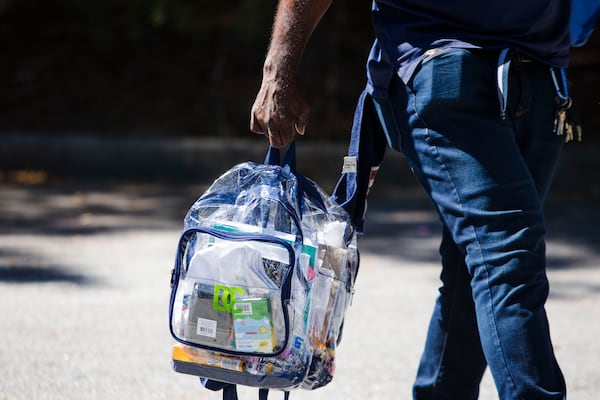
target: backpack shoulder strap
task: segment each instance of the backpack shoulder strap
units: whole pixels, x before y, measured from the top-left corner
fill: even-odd
[[[236,385],[232,384],[228,384],[222,389],[223,391],[223,400],[238,400],[237,389]]]
[[[262,388],[260,389],[259,390],[259,400],[267,400],[268,398],[269,389],[266,389]],[[289,400],[289,391],[284,391],[284,400]]]
[[[228,383],[217,381],[205,378],[200,378],[201,383],[205,388],[213,391],[217,391],[222,390],[223,400],[238,400],[237,389],[236,385]]]
[[[217,391],[222,390],[223,400],[238,400],[237,387],[235,384],[226,383],[212,380],[204,378],[200,378],[202,384],[205,388],[213,391]],[[259,400],[268,400],[269,389],[263,388],[259,388]],[[284,400],[289,400],[289,391],[284,391]]]
[[[360,95],[354,116],[348,153],[344,160],[341,176],[334,190],[332,199],[343,207],[351,217],[353,225],[358,232],[363,232],[366,207],[366,201],[369,188],[372,186],[375,176],[384,157],[387,144],[381,125],[374,106],[372,97],[365,91]]]

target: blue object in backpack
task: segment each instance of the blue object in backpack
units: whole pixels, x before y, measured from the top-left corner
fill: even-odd
[[[584,45],[591,35],[600,14],[600,0],[571,0],[570,34],[571,45],[575,47],[579,47]]]

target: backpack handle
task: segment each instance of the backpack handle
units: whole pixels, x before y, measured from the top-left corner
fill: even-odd
[[[279,165],[283,166],[287,165],[294,174],[296,174],[296,152],[295,139],[289,146],[287,151],[282,161],[279,148],[275,148],[270,145],[265,158],[264,164],[271,165]]]
[[[269,146],[269,148],[265,160],[265,164],[274,165],[288,166],[290,170],[295,176],[298,182],[298,204],[300,213],[302,213],[302,207],[305,197],[309,198],[318,205],[321,209],[325,210],[326,207],[316,187],[315,183],[311,181],[298,172],[296,166],[296,141],[294,140],[290,145],[282,161],[281,159],[279,149]]]

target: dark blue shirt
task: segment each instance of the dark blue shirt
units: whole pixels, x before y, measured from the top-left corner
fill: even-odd
[[[453,47],[468,48],[501,49],[507,48],[519,50],[531,57],[555,67],[567,67],[570,43],[569,30],[570,0],[374,0],[372,13],[375,32],[377,37],[368,62],[368,83],[370,92],[376,96],[379,92],[384,96],[394,71],[406,82],[410,77],[428,49]]]

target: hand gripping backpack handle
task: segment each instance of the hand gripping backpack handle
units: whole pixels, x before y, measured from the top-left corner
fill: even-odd
[[[287,165],[294,174],[296,174],[296,150],[295,139],[290,145],[282,160],[280,150],[269,145],[269,147],[265,159],[264,164],[271,165],[279,165],[283,166]]]

